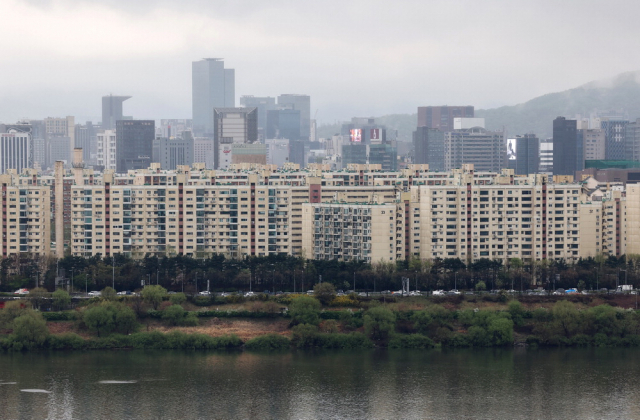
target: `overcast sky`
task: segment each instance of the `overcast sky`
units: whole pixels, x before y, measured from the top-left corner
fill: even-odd
[[[356,116],[376,116],[394,113],[413,113],[419,105],[472,105],[482,108],[516,104],[543,94],[572,88],[592,80],[608,78],[622,72],[640,69],[640,54],[636,54],[640,31],[637,20],[640,10],[640,1],[631,1],[397,0],[391,1],[307,0],[0,0],[0,121],[12,122],[19,118],[73,115],[80,117],[100,117],[100,97],[109,93],[134,96],[125,103],[125,114],[140,118],[191,118],[191,62],[204,57],[224,57],[226,66],[236,70],[236,95],[276,96],[281,93],[302,93],[312,95],[312,112],[320,122],[332,122]]]

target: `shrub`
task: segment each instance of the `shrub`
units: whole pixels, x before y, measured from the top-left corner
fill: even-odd
[[[145,302],[152,305],[153,309],[157,310],[160,304],[167,295],[167,290],[161,286],[157,285],[150,285],[152,286],[147,286],[142,289],[141,294],[142,297]]]
[[[492,344],[497,346],[501,346],[508,345],[513,343],[513,321],[505,318],[494,318],[490,323],[488,327],[487,331],[491,339]]]
[[[513,321],[516,326],[522,326],[524,323],[524,310],[520,302],[516,300],[511,300],[508,305],[508,311],[510,314]]]
[[[360,306],[360,302],[351,295],[347,295],[349,296],[338,296],[333,299],[333,300],[329,302],[329,306],[336,307],[358,307]]]
[[[395,326],[396,318],[393,312],[383,307],[376,307],[367,311],[363,317],[365,330],[368,337],[374,341],[383,344],[387,343],[391,334],[395,331]]]
[[[336,297],[336,293],[335,288],[333,284],[326,282],[322,282],[324,283],[319,283],[314,286],[314,297],[318,299],[323,305],[327,305]]]
[[[187,301],[186,296],[184,293],[180,292],[172,295],[170,295],[170,302],[175,305],[181,305]]]
[[[429,338],[421,334],[412,334],[408,335],[394,335],[389,343],[389,348],[400,349],[424,349],[433,348],[436,344]]]
[[[317,325],[319,322],[319,316],[321,305],[318,300],[309,296],[303,295],[293,300],[289,307],[289,313],[292,319],[292,324],[306,324]]]
[[[117,299],[117,294],[115,290],[111,287],[107,286],[101,292],[100,296],[103,300],[107,300],[112,301]]]
[[[260,336],[256,337],[249,340],[245,343],[245,347],[250,350],[272,351],[277,350],[284,350],[290,348],[291,341],[286,337],[276,334],[267,334]]]
[[[58,335],[50,335],[45,346],[46,347],[53,350],[80,350],[85,348],[86,344],[84,339],[80,336],[74,333],[65,333]]]
[[[340,317],[339,319],[343,329],[349,331],[353,331],[363,326],[363,321],[362,317],[357,316],[350,311],[345,311],[340,313]]]
[[[53,308],[59,311],[63,310],[69,307],[71,303],[71,298],[68,292],[62,289],[58,289],[52,293],[52,302]]]
[[[471,326],[468,330],[468,339],[471,346],[478,347],[488,347],[491,343],[490,337],[486,329],[482,327],[478,326]]]
[[[301,348],[306,348],[315,347],[317,342],[318,331],[316,325],[306,324],[299,324],[294,326],[292,330],[292,342],[296,347]]]
[[[330,320],[325,320],[321,322],[319,327],[321,332],[326,333],[337,333],[339,332],[338,323],[337,321],[333,319],[328,319]]]
[[[46,321],[71,321],[76,320],[76,312],[70,311],[66,312],[43,312],[41,313],[43,317]]]
[[[39,313],[32,311],[28,311],[13,320],[13,336],[15,341],[21,344],[22,347],[29,349],[42,347],[49,335],[49,331],[46,326],[46,322]]]
[[[198,324],[197,314],[185,311],[183,307],[177,304],[173,304],[163,311],[162,316],[163,320],[167,321],[171,325],[194,326]]]
[[[86,309],[82,315],[82,319],[86,327],[91,331],[96,333],[100,337],[116,331],[125,334],[131,333],[137,329],[138,325],[136,316],[132,309],[118,302],[105,302],[101,304],[97,304]]]

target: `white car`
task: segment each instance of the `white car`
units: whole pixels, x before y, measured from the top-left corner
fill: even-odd
[[[96,297],[101,296],[101,291],[92,291],[88,293],[88,296],[92,296]]]
[[[202,291],[198,293],[200,294],[198,295],[209,296],[210,294],[210,292],[208,291]]]
[[[433,291],[432,295],[436,296],[440,296],[445,295],[445,292],[442,290],[437,290]]]
[[[251,291],[250,291],[246,293],[245,292],[245,297],[251,297],[255,295],[255,293]],[[225,295],[224,293],[223,295]]]
[[[24,295],[29,294],[29,290],[25,288],[22,288],[15,291],[14,294],[20,295]]]

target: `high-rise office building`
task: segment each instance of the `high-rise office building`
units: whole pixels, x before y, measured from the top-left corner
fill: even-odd
[[[306,142],[310,141],[311,129],[311,119],[310,96],[297,94],[283,94],[278,96],[278,106],[282,109],[291,109],[300,111],[300,139]]]
[[[214,168],[225,168],[232,163],[232,144],[249,144],[256,143],[258,139],[257,124],[257,108],[216,108],[213,110],[214,158]]]
[[[445,132],[424,126],[419,128],[413,133],[414,153],[414,163],[419,164],[428,164],[431,171],[445,171]]]
[[[214,143],[212,139],[207,137],[194,137],[194,163],[204,163],[206,168],[211,169],[215,168],[214,159]]]
[[[605,140],[605,158],[608,160],[625,160],[625,129],[629,121],[620,119],[601,118],[601,128],[604,132]]]
[[[476,128],[450,131],[445,133],[445,170],[449,171],[454,169],[461,168],[463,164],[474,164],[477,171],[498,172],[503,168],[507,168],[506,145],[506,140],[503,132],[499,132],[489,131],[479,127]]]
[[[536,135],[532,134],[526,134],[521,136],[507,140],[507,149],[508,165],[510,169],[513,169],[516,175],[525,175],[537,173],[540,165],[540,142]]]
[[[151,120],[122,120],[116,122],[116,170],[122,174],[132,169],[139,169],[148,168],[151,161],[153,150],[153,142],[155,135],[155,121]]]
[[[640,161],[640,118],[639,118],[632,122],[631,122],[625,126],[625,159],[627,160]]]
[[[553,174],[553,138],[548,138],[546,139],[540,140],[539,170],[538,172],[542,174],[551,175]]]
[[[102,97],[102,128],[106,130],[113,130],[116,126],[116,121],[124,119],[123,114],[123,102],[131,98],[131,96],[117,96],[110,95]]]
[[[162,169],[175,170],[178,165],[184,165],[191,166],[194,162],[194,143],[192,138],[183,139],[181,138],[156,138],[153,142],[153,154],[152,161],[157,162],[161,164]]]
[[[342,124],[341,131],[341,135],[344,136],[349,137],[352,142],[361,142],[366,144],[377,143],[387,143],[387,133],[386,126],[375,123],[375,118],[363,117],[353,117],[349,123]]]
[[[9,169],[15,169],[19,175],[26,168],[30,168],[32,163],[31,148],[31,135],[29,132],[19,131],[15,129],[9,129],[7,133],[0,133],[0,174],[4,174]]]
[[[267,119],[267,112],[276,109],[276,98],[272,97],[259,97],[248,95],[240,96],[240,105],[244,107],[253,107],[257,108],[258,118],[258,133],[259,139],[262,143],[267,138],[273,138],[266,135]]]
[[[49,117],[44,119],[45,137],[45,147],[47,155],[47,166],[52,168],[57,158],[61,158],[69,164],[71,163],[71,157],[73,154],[73,150],[75,147],[75,121],[73,116],[68,116],[64,118],[53,118]],[[62,143],[66,142],[65,137],[68,138],[68,151],[66,152],[58,149],[60,148]],[[52,150],[56,151],[56,156],[51,156]],[[63,139],[53,139],[57,137],[62,137]]]
[[[300,140],[298,141],[289,141],[289,162],[299,164],[302,169],[306,168],[305,149],[305,142]]]
[[[418,107],[417,117],[418,115],[418,127],[424,126],[441,130],[446,132],[454,130],[454,122],[455,118],[474,118],[474,106],[425,106],[423,107]]]
[[[383,171],[397,171],[397,149],[390,144],[367,144],[368,152],[368,164],[380,164]]]
[[[601,160],[606,159],[606,140],[605,131],[601,129],[582,129],[583,144],[584,156],[584,160]]]
[[[217,58],[206,58],[192,63],[192,101],[193,129],[196,136],[211,136],[213,132],[213,108],[231,108],[235,107],[235,69],[224,69],[224,60]]]
[[[267,139],[287,139],[292,141],[301,139],[300,123],[301,119],[301,115],[299,110],[287,109],[282,109],[278,110],[271,110],[267,111],[267,119],[265,137]]]
[[[582,140],[582,136],[578,136],[577,125],[576,120],[568,120],[564,117],[558,117],[553,122],[553,175],[568,175],[575,176],[576,171],[584,169],[584,157]]]

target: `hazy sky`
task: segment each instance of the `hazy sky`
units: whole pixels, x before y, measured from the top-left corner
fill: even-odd
[[[640,10],[638,1],[406,0],[321,1],[249,0],[0,0],[0,121],[11,122],[19,118],[73,115],[83,117],[100,115],[100,97],[109,93],[134,96],[125,103],[125,114],[140,118],[191,118],[191,62],[204,57],[223,57],[227,67],[236,68],[236,95],[276,96],[281,93],[302,93],[312,95],[312,113],[323,123],[352,117],[414,112],[419,105],[474,105],[479,108],[516,104],[542,94],[571,88],[596,79],[607,78],[622,72],[640,69],[640,55],[636,53],[640,32],[637,20]]]

